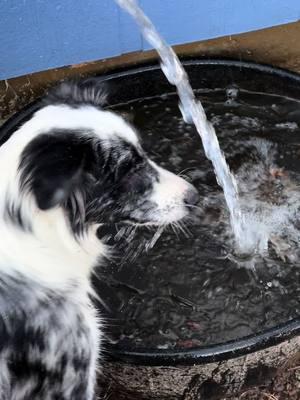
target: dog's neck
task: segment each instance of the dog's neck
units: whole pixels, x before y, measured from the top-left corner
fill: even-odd
[[[105,254],[105,247],[97,238],[95,231],[97,227],[93,227],[80,238],[75,238],[72,234],[68,226],[65,215],[62,210],[58,208],[47,212],[36,210],[32,223],[30,231],[23,230],[16,226],[2,219],[0,223],[0,272],[11,273],[19,273],[32,279],[38,280],[48,285],[62,285],[78,281],[86,281],[90,275],[99,258]]]
[[[0,196],[0,272],[11,274],[18,273],[51,286],[63,286],[78,281],[87,282],[93,268],[106,253],[106,248],[96,235],[96,225],[90,227],[88,231],[77,237],[72,232],[66,215],[61,206],[44,212],[38,209],[33,199],[28,196],[22,196],[15,187],[17,180],[14,176],[12,185],[6,185],[7,191],[3,191]],[[7,198],[16,203],[17,208],[20,204],[20,213],[24,219],[25,226],[20,226],[7,215]],[[10,176],[10,171],[5,175]]]

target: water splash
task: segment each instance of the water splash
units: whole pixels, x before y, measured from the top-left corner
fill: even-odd
[[[152,23],[137,4],[135,0],[115,0],[119,5],[131,15],[139,26],[142,33],[146,39],[157,51],[161,59],[161,67],[163,72],[170,83],[176,86],[180,102],[179,106],[185,122],[194,124],[201,138],[206,156],[213,164],[218,183],[223,189],[225,198],[230,215],[230,219],[238,252],[247,253],[253,252],[257,244],[257,239],[247,232],[246,225],[239,202],[237,185],[234,177],[231,173],[220,147],[213,125],[207,120],[206,115],[201,103],[196,99],[193,91],[190,85],[188,77],[183,67],[174,51],[160,36]]]

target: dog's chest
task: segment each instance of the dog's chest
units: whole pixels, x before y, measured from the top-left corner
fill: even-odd
[[[94,373],[98,349],[98,340],[97,325],[94,312],[89,303],[89,298],[85,295],[76,299],[72,293],[57,293],[53,291],[43,294],[40,287],[27,285],[23,281],[21,286],[16,280],[8,281],[5,290],[0,290],[0,304],[6,304],[0,307],[0,333],[3,339],[0,348],[0,398],[14,400],[47,400],[58,398],[62,400],[73,399],[90,399],[95,378]]]

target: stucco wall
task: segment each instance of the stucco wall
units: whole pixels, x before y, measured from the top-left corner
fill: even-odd
[[[143,41],[133,22],[116,5],[112,0],[0,0],[0,45],[1,49],[0,66],[0,80],[57,67],[110,57],[130,52],[148,49],[148,45]],[[172,45],[208,39],[250,31],[294,21],[300,19],[300,0],[140,0],[141,5],[153,20],[159,30]]]

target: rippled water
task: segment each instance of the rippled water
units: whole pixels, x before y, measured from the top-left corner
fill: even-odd
[[[249,227],[261,235],[267,234],[271,239],[267,242],[268,250],[261,249],[261,253],[251,259],[235,257],[233,250],[233,240],[228,214],[221,188],[217,184],[211,164],[206,158],[196,131],[184,122],[178,109],[176,95],[171,95],[140,101],[116,107],[117,111],[128,117],[139,129],[150,156],[163,166],[177,173],[182,173],[197,187],[201,196],[200,208],[194,211],[193,220],[174,233],[171,229],[163,233],[154,247],[145,252],[145,247],[155,233],[139,229],[136,233],[119,226],[116,232],[111,232],[112,238],[120,249],[119,256],[106,268],[97,284],[104,300],[110,309],[105,312],[109,322],[109,337],[120,346],[162,348],[184,348],[221,342],[250,334],[286,321],[300,314],[300,251],[299,247],[300,225],[299,215],[300,197],[300,122],[299,113],[294,113],[300,104],[290,99],[241,91],[233,100],[230,89],[197,92],[215,128],[229,164],[237,179],[241,192],[241,203],[244,214],[252,216],[248,220]]]

